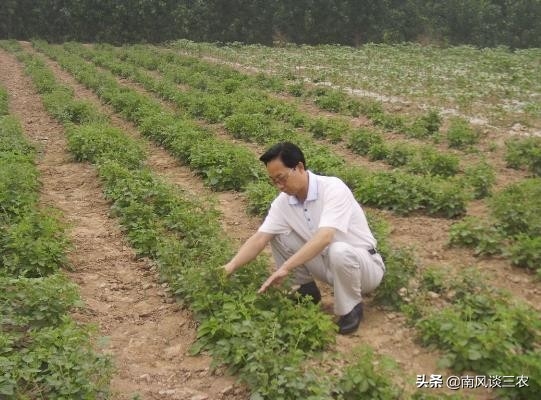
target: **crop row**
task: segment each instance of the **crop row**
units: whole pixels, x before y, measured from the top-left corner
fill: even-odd
[[[242,89],[258,88],[280,94],[285,93],[308,100],[323,110],[355,117],[362,115],[372,120],[373,124],[388,131],[402,133],[411,138],[441,140],[440,128],[441,118],[437,112],[432,110],[417,118],[413,118],[396,113],[390,114],[385,111],[380,101],[350,96],[340,89],[322,86],[314,88],[303,80],[299,81],[293,76],[287,76],[285,80],[279,77],[260,73],[254,76],[242,73],[227,66],[198,59],[179,55],[170,51],[146,46],[133,46],[120,49],[116,51],[121,59],[129,60],[152,70],[164,70],[168,64],[187,67],[188,71],[182,77],[182,82],[199,89],[216,93],[229,93]],[[450,127],[444,135],[449,147],[463,149],[476,144],[479,138],[479,133],[471,128],[465,119],[457,117],[451,119]],[[332,125],[341,126],[337,121],[322,132],[320,121],[303,116],[304,122],[316,136],[322,135],[333,140],[339,140],[344,137],[344,129],[333,129]]]
[[[526,138],[513,138],[506,141],[506,154],[505,158],[508,167],[516,169],[524,168],[535,176],[541,176],[541,137],[528,137]]]
[[[270,129],[260,136],[264,143],[289,140],[297,143],[304,150],[310,163],[308,167],[317,172],[341,177],[353,190],[358,200],[363,203],[393,210],[399,213],[408,213],[415,210],[425,210],[429,214],[453,217],[462,214],[465,208],[465,203],[470,194],[464,187],[465,183],[461,178],[446,179],[435,176],[418,176],[399,171],[373,173],[357,167],[346,167],[342,159],[336,156],[325,146],[314,143],[311,139],[293,130],[285,130]],[[129,76],[160,96],[181,106],[188,99],[208,107],[209,98],[197,92],[186,92],[179,90],[177,84],[168,78],[160,79],[153,78],[149,73],[143,72],[132,66],[127,65],[126,71],[130,71]],[[231,115],[229,121],[241,121],[245,127],[238,129],[236,136],[244,140],[257,140],[259,130],[251,130],[249,126],[258,124],[257,111],[254,115],[243,113]],[[123,63],[110,60],[106,64],[117,74]],[[256,187],[262,193],[273,193],[268,182]],[[266,203],[269,197],[254,198],[257,205]],[[70,53],[81,51],[79,46],[69,45]],[[261,213],[267,209],[255,206]],[[247,103],[246,99],[238,98],[239,102]],[[234,102],[233,98],[228,98],[228,102]],[[100,65],[106,65],[103,60]]]
[[[244,74],[221,65],[144,47],[135,46],[118,50],[120,59],[128,59],[147,68],[166,71],[165,66],[172,63],[177,66],[184,65],[192,72],[182,75],[182,82],[203,90],[217,93],[257,87],[280,93],[286,91],[291,95],[311,100],[321,109],[354,117],[361,115],[368,117],[375,125],[387,131],[401,133],[411,138],[424,139],[431,139],[439,142],[444,137],[449,147],[471,151],[472,147],[479,141],[480,133],[461,117],[451,117],[448,129],[444,135],[440,132],[441,117],[433,110],[420,117],[413,119],[403,115],[386,113],[381,102],[350,96],[338,88],[320,87],[313,89],[304,82],[290,83],[284,81],[276,76],[270,76],[260,73],[255,77]],[[413,160],[411,168],[415,173],[429,173],[439,175],[451,175],[455,173],[458,164],[454,157],[438,154],[429,146],[420,147],[411,145],[382,145],[381,135],[374,131],[365,129],[364,135],[376,136],[378,144],[375,148],[366,148],[359,154],[369,154],[372,159],[381,159],[393,166],[409,165],[409,159]],[[526,139],[511,139],[506,141],[506,160],[509,167],[516,168],[524,166],[531,172],[539,176],[541,172],[539,161],[541,157],[541,139],[533,137]],[[334,142],[349,137],[351,143],[356,131],[347,133],[350,128],[339,119],[315,120],[302,116],[306,125],[315,137],[325,137]],[[432,162],[425,161],[420,169],[418,156],[429,154]],[[357,151],[355,144],[349,144],[353,151]],[[302,121],[298,115],[296,120]]]
[[[453,286],[454,290],[462,289],[464,297],[457,296],[449,299],[449,303],[443,310],[447,319],[453,316],[451,329],[445,325],[445,318],[439,318],[441,310],[435,310],[431,307],[421,310],[414,307],[416,311],[412,313],[405,307],[412,321],[420,317],[417,326],[421,340],[426,344],[436,344],[446,351],[445,365],[451,367],[456,371],[463,371],[469,369],[482,372],[488,370],[501,375],[506,373],[506,367],[511,367],[532,374],[532,386],[539,384],[535,380],[536,374],[535,351],[539,338],[539,319],[534,318],[524,322],[528,327],[527,334],[522,338],[515,338],[519,332],[524,331],[524,325],[518,324],[525,314],[531,315],[532,311],[521,305],[510,305],[510,298],[496,292],[492,292],[485,287],[481,289],[467,286],[466,281],[463,280]],[[501,348],[495,350],[490,344],[493,337],[497,337],[503,332],[498,326],[498,322],[503,322],[507,326],[513,326],[505,333],[504,348],[513,352],[517,356],[508,358],[506,363],[500,363],[501,355]],[[479,321],[471,322],[468,313],[460,312],[461,306],[480,314],[484,312],[485,303],[496,309],[495,318],[485,318]],[[510,396],[527,398],[532,392],[520,388]],[[488,337],[488,343],[480,344],[477,335],[481,332],[481,341]],[[458,335],[456,330],[463,330],[462,335]],[[442,333],[432,334],[432,330]],[[418,295],[420,300],[424,295]],[[483,279],[480,275],[477,280]]]
[[[126,77],[134,77],[134,71],[129,66],[123,65],[123,61],[152,70],[158,70],[176,83],[187,85],[197,92],[199,101],[195,103],[193,97],[184,98],[180,105],[195,117],[201,117],[210,122],[225,122],[225,127],[234,135],[265,143],[273,137],[272,130],[289,131],[289,135],[295,135],[294,130],[304,129],[310,132],[315,139],[326,138],[333,142],[348,140],[357,132],[347,121],[337,118],[316,118],[300,111],[293,103],[271,98],[266,89],[270,88],[278,92],[285,89],[284,83],[276,78],[260,74],[255,77],[243,74],[229,68],[174,54],[170,52],[160,52],[148,47],[133,47],[118,49],[107,46],[101,46],[93,51],[87,48],[78,48],[79,53],[112,70]],[[449,176],[455,175],[459,170],[459,160],[456,156],[439,152],[433,147],[426,145],[422,146],[400,143],[388,143],[379,147],[378,158],[394,167],[405,166],[411,172],[417,174]],[[432,136],[438,131],[441,120],[437,113],[431,112],[415,122],[410,136]],[[355,109],[369,115],[382,126],[386,120],[392,129],[396,130],[401,120],[385,114],[381,106],[373,103],[363,104],[357,101]],[[337,107],[331,106],[332,100],[323,101],[326,93],[329,99],[334,95],[331,89],[320,88],[315,91],[321,97],[315,102],[334,112]],[[201,104],[201,100],[206,98],[206,105]],[[450,131],[457,133],[457,128]],[[355,152],[357,147],[351,146]]]
[[[39,177],[35,164],[35,150],[24,138],[20,122],[8,114],[8,96],[4,88],[0,89],[0,194],[0,398],[78,398],[99,399],[107,395],[110,372],[110,360],[106,357],[96,354],[93,349],[92,329],[78,324],[67,313],[81,305],[76,286],[60,272],[60,268],[67,265],[66,254],[69,244],[56,210],[42,208],[38,205]]]
[[[209,56],[221,60],[227,60],[235,64],[271,72],[275,75],[309,79],[314,82],[331,82],[335,85],[374,92],[368,95],[386,95],[418,100],[428,104],[458,108],[463,112],[504,119],[524,113],[529,116],[539,115],[540,103],[535,94],[539,92],[539,49],[530,49],[522,51],[512,51],[503,48],[489,49],[476,49],[470,46],[447,48],[414,44],[393,45],[367,44],[359,48],[340,46],[297,46],[271,47],[255,45],[241,46],[234,44],[224,46],[180,40],[171,44],[172,48],[193,54],[198,57]]]
[[[276,75],[270,76],[261,73],[254,77],[239,73],[225,66],[196,59],[174,55],[169,52],[152,48],[153,54],[160,57],[159,63],[173,62],[177,65],[190,65],[196,73],[184,76],[185,80],[195,87],[218,92],[220,85],[230,87],[232,79],[237,83],[236,87],[260,87],[279,92],[286,90],[289,94],[311,100],[321,109],[353,116],[363,115],[371,119],[373,124],[387,131],[402,133],[409,137],[421,139],[431,139],[438,142],[445,138],[449,147],[470,151],[480,138],[478,130],[472,128],[466,120],[460,117],[452,117],[447,130],[443,135],[439,130],[441,119],[437,112],[433,111],[414,119],[395,113],[386,113],[381,102],[347,95],[342,89],[321,86],[314,89],[303,80],[295,81],[296,77],[287,75],[285,82]],[[541,174],[540,157],[541,139],[533,137],[524,140],[512,139],[506,141],[506,160],[509,167],[516,168],[524,166],[531,172],[539,176]],[[395,148],[400,153],[408,152],[410,156],[417,150],[414,146],[403,146],[399,144],[388,148],[377,147],[373,150],[367,149],[361,154],[369,154],[396,166]],[[119,51],[120,56],[140,63],[148,68],[157,69],[160,64],[148,61],[148,47],[133,46]],[[326,135],[333,141],[344,137],[344,124],[339,120],[331,120],[323,125],[327,130]],[[310,124],[316,129],[315,133],[321,134],[322,124]],[[425,146],[425,150],[434,153],[431,148]],[[212,79],[216,77],[220,77],[219,82]],[[378,135],[376,131],[371,135]],[[191,60],[189,64],[185,60]]]
[[[366,358],[345,370],[342,376],[322,378],[322,374],[305,365],[306,358],[315,351],[323,349],[334,340],[334,327],[330,319],[312,304],[296,304],[276,290],[262,296],[256,295],[258,284],[266,274],[265,260],[259,260],[227,281],[219,268],[232,254],[231,244],[221,229],[217,213],[201,199],[192,198],[181,190],[157,178],[144,164],[145,156],[139,144],[108,124],[102,116],[86,102],[88,118],[60,119],[66,124],[69,146],[77,159],[89,161],[96,165],[107,197],[113,202],[112,210],[126,230],[130,242],[140,255],[149,256],[157,261],[163,279],[167,280],[176,294],[189,304],[201,323],[198,330],[198,340],[193,349],[194,353],[204,349],[210,351],[219,363],[226,363],[242,377],[253,389],[252,398],[292,399],[297,398],[325,399],[332,398],[350,398],[360,392],[394,398],[398,392],[380,370],[370,353],[366,353]],[[58,85],[51,73],[39,59],[19,53],[19,58],[27,64],[27,69],[43,95],[67,90],[64,86]],[[348,382],[356,368],[362,369],[370,385]],[[62,104],[71,109],[76,101],[72,99],[62,99]],[[58,109],[59,104],[49,109]]]
[[[506,376],[526,376],[528,386],[517,385],[511,388],[495,392],[498,398],[513,399],[533,399],[541,388],[541,319],[538,312],[504,292],[489,285],[487,277],[474,268],[466,269],[454,274],[441,269],[429,268],[422,273],[418,290],[411,290],[407,295],[410,301],[402,309],[418,333],[418,340],[425,346],[436,346],[442,350],[444,355],[440,362],[440,366],[449,368],[460,373],[471,371],[488,376],[497,381]],[[438,298],[438,306],[434,306],[434,297]]]

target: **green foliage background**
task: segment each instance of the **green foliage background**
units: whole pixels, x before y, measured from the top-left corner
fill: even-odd
[[[145,0],[5,0],[0,10],[0,38],[26,39],[36,37],[54,41],[76,40],[81,41],[134,42],[157,42],[181,38],[199,41],[241,42],[269,44],[276,40],[308,44],[331,43],[354,45],[370,42],[434,41],[449,44],[471,44],[483,47],[503,45],[515,48],[541,47],[541,0],[451,0],[445,1],[395,0],[298,0],[293,2],[280,0],[163,0],[159,1]]]

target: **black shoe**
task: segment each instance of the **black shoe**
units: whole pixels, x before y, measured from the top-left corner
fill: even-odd
[[[341,334],[348,334],[356,331],[363,317],[363,304],[359,303],[347,314],[340,317],[339,322],[338,320],[339,332]]]
[[[299,289],[295,292],[300,297],[305,297],[310,296],[312,301],[314,304],[318,304],[321,300],[321,294],[319,290],[319,289],[314,281],[301,285]]]

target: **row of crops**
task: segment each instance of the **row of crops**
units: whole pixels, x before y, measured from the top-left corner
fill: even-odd
[[[222,61],[266,71],[272,71],[277,75],[299,80],[308,79],[314,82],[331,82],[336,85],[366,91],[373,95],[394,96],[433,105],[458,108],[463,113],[479,115],[490,118],[494,122],[508,122],[513,119],[532,121],[540,127],[541,100],[539,96],[541,84],[538,78],[541,73],[539,61],[541,49],[529,49],[513,51],[503,48],[491,48],[479,49],[469,46],[442,48],[409,43],[400,45],[366,44],[359,48],[327,45],[323,46],[301,46],[271,47],[255,45],[245,46],[234,45],[219,46],[209,43],[198,43],[185,40],[180,40],[171,44],[172,48],[200,58],[205,56]]]
[[[397,398],[401,392],[389,380],[390,373],[364,349],[340,375],[329,373],[333,362],[320,360],[320,364],[306,361],[333,342],[334,332],[329,318],[309,304],[293,305],[277,291],[263,297],[254,294],[267,271],[263,259],[226,282],[216,268],[231,256],[231,245],[219,227],[219,214],[158,178],[144,166],[145,154],[141,147],[115,128],[90,103],[74,100],[72,90],[58,84],[39,58],[21,52],[14,43],[10,47],[27,66],[49,112],[65,124],[71,150],[79,160],[89,161],[97,166],[107,195],[113,202],[113,210],[127,230],[128,237],[137,251],[158,261],[163,277],[192,308],[201,322],[196,350],[207,349],[221,362],[228,363],[253,389],[253,398],[358,398],[360,392],[371,398]],[[375,300],[402,310],[424,344],[437,347],[445,352],[444,365],[457,372],[470,371],[497,376],[522,374],[530,377],[529,386],[497,392],[501,397],[529,399],[540,387],[541,370],[539,353],[541,322],[533,310],[485,284],[487,279],[473,269],[457,275],[434,268],[418,272],[410,252],[393,248],[388,244],[384,223],[372,218],[382,251],[387,257],[388,272]],[[273,194],[267,182],[260,183],[263,172],[253,154],[242,147],[217,137],[212,126],[203,127],[195,118],[205,119],[180,102],[192,96],[199,99],[203,111],[212,99],[185,82],[181,86],[165,71],[183,63],[173,54],[167,64],[151,50],[138,49],[134,54],[155,64],[160,77],[143,69],[128,56],[130,49],[87,49],[78,45],[52,46],[39,42],[34,45],[53,58],[118,112],[134,123],[143,135],[156,141],[202,176],[210,187],[217,190],[231,189],[244,190],[251,196],[253,209],[263,212]],[[284,138],[292,139],[310,151],[308,160],[322,163],[320,171],[339,174],[351,183],[362,179],[364,171],[348,165],[312,136],[290,130]],[[119,84],[116,78],[83,60],[82,56],[142,84],[161,97],[180,105],[180,113],[172,113],[151,97]],[[186,77],[199,73],[210,83],[212,72],[203,74],[196,60],[186,58]],[[407,301],[399,293],[414,274],[421,284],[409,289]],[[269,105],[259,92],[248,101],[265,110]],[[436,305],[430,298],[435,291],[444,301]],[[234,117],[233,113],[217,121],[227,128],[227,118]],[[279,140],[279,136],[269,136],[262,144]],[[328,160],[339,160],[336,165],[324,166]],[[238,181],[233,171],[248,178]],[[418,392],[413,397],[430,398],[424,393]],[[285,121],[280,117],[274,117],[269,123]],[[412,172],[399,172],[405,176],[416,176]],[[217,76],[215,82],[225,81]]]
[[[40,43],[41,48],[54,58],[80,81],[95,91],[99,97],[137,126],[142,134],[162,145],[173,155],[202,175],[209,186],[216,190],[236,189],[241,190],[242,186],[231,186],[224,184],[240,177],[242,173],[250,172],[257,168],[259,177],[263,176],[262,167],[254,154],[245,149],[225,140],[216,138],[210,130],[201,128],[189,116],[175,115],[153,99],[125,86],[120,85],[112,75],[101,71],[76,56],[71,55],[57,47],[50,46]],[[411,255],[403,250],[394,250],[385,245],[383,238],[380,238],[380,250],[385,254],[388,270],[396,272],[396,279],[387,279],[384,287],[380,291],[381,301],[391,304],[398,300],[397,289],[406,283],[413,267],[406,268],[405,265],[412,265]],[[248,195],[252,200],[250,208],[255,210],[254,197],[264,195],[263,199],[256,198],[260,210],[264,212],[275,193],[265,179],[263,182],[253,182],[247,189]],[[202,168],[196,163],[200,160],[208,163]],[[220,171],[222,175],[215,174],[211,168]],[[209,145],[205,145],[205,140],[210,140]],[[215,176],[223,179],[212,180]],[[266,188],[262,192],[261,187]]]
[[[471,127],[466,119],[451,116],[449,126],[444,133],[440,130],[442,118],[434,109],[414,119],[407,114],[387,113],[380,101],[349,95],[338,89],[327,87],[315,87],[302,81],[284,79],[259,73],[254,76],[246,75],[223,65],[180,56],[159,48],[143,47],[134,46],[126,49],[116,49],[117,56],[122,61],[126,60],[151,70],[158,69],[177,83],[186,84],[201,91],[222,94],[239,93],[234,100],[237,105],[242,98],[253,100],[254,88],[270,93],[289,94],[312,102],[321,109],[349,117],[362,115],[370,119],[374,126],[383,131],[403,134],[407,138],[413,138],[436,143],[445,142],[448,147],[478,154],[477,144],[482,136],[478,130]],[[408,164],[411,158],[427,153],[433,158],[442,157],[451,168],[447,172],[433,161],[424,160],[425,168],[413,167],[413,171],[446,176],[456,174],[456,158],[445,159],[449,154],[440,154],[431,146],[413,146],[409,143],[396,145],[396,140],[390,143],[381,144],[381,136],[378,131],[368,130],[372,139],[363,151],[375,160],[381,159],[396,167]],[[317,138],[327,138],[334,142],[348,140],[354,132],[343,118],[314,118],[302,113],[292,104],[265,101],[262,107],[246,110],[260,119],[262,114],[281,115],[286,115],[292,124],[289,128],[302,126]],[[522,140],[515,138],[506,143],[507,153],[505,158],[509,167],[516,168],[526,167],[534,174],[539,175],[538,167],[541,142],[535,138]],[[229,115],[231,107],[223,97],[217,98],[202,110],[200,104],[191,102],[187,104],[176,102],[179,106],[187,106],[189,112],[195,116],[200,116],[210,122],[215,122]],[[258,132],[255,137],[266,136],[271,122],[267,117],[262,123],[253,124],[250,129]],[[117,61],[115,64],[108,63],[115,73],[129,77],[133,73]],[[93,52],[92,58],[99,63],[107,62],[107,58]],[[107,46],[99,46],[111,52],[115,49]],[[260,94],[258,98],[268,100],[268,96]],[[494,144],[490,144],[486,150],[493,151]],[[371,150],[372,142],[376,142],[377,146]],[[187,68],[177,68],[185,64]],[[238,109],[244,110],[241,104]]]
[[[8,113],[8,93],[0,86],[0,184],[0,398],[102,398],[107,394],[111,367],[110,359],[93,351],[93,330],[76,322],[69,315],[69,311],[81,305],[76,285],[70,282],[60,269],[67,265],[66,252],[70,246],[57,210],[42,207],[39,203],[39,174],[35,165],[36,151],[24,137],[20,122]]]

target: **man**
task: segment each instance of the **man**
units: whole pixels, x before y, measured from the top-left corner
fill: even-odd
[[[261,286],[259,293],[264,292],[269,286],[280,284],[286,276],[293,272],[293,282],[301,287],[296,291],[302,296],[311,296],[315,303],[320,302],[321,296],[314,277],[333,286],[335,299],[334,311],[340,318],[338,322],[339,333],[344,334],[356,331],[363,316],[362,294],[374,290],[381,282],[385,269],[383,260],[376,250],[376,242],[369,228],[364,212],[347,186],[339,178],[316,175],[307,169],[303,152],[293,143],[283,142],[273,146],[259,158],[266,166],[269,177],[281,192],[273,202],[267,216],[257,232],[244,243],[234,257],[223,267],[227,275],[254,259],[269,242],[277,269]]]

